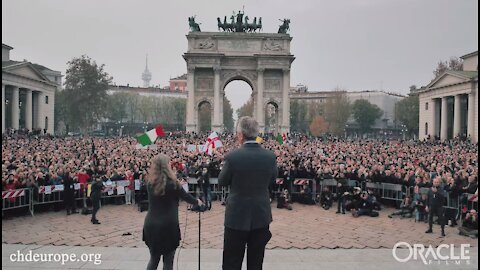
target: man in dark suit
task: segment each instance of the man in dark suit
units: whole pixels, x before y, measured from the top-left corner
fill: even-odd
[[[238,149],[226,155],[224,165],[218,179],[220,186],[231,186],[225,213],[225,223],[223,261],[223,270],[240,270],[245,252],[245,247],[248,246],[247,253],[247,270],[262,270],[265,247],[272,236],[269,230],[269,225],[272,221],[272,218],[268,187],[277,178],[278,172],[275,154],[265,149],[255,141],[259,131],[258,123],[252,117],[243,117],[238,120],[237,129],[237,138],[242,146]]]
[[[91,193],[90,195],[92,203],[93,208],[92,211],[92,216],[91,220],[92,224],[102,224],[96,219],[96,215],[100,207],[101,194],[103,189],[103,182],[100,177],[96,176],[93,181],[91,185]]]
[[[433,185],[428,192],[428,197],[426,210],[429,214],[428,216],[429,224],[429,228],[425,233],[431,233],[434,231],[432,230],[433,224],[433,219],[434,215],[438,216],[438,219],[441,226],[441,236],[445,238],[445,215],[444,204],[446,200],[445,194],[444,194],[442,189],[440,188],[441,178],[440,176],[436,176],[433,181]]]

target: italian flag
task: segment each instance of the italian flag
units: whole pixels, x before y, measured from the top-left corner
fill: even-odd
[[[282,134],[278,133],[277,138],[278,139],[276,139],[278,143],[282,145],[283,144],[286,142],[287,138],[286,134],[284,133]]]
[[[139,144],[140,144],[143,146],[150,145],[154,143],[158,137],[164,137],[165,135],[163,129],[164,128],[160,125],[155,128],[151,130],[136,137],[137,140]]]

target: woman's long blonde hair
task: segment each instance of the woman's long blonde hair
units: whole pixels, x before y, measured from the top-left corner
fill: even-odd
[[[151,165],[148,174],[146,178],[148,184],[151,184],[155,195],[164,195],[167,182],[173,182],[178,188],[180,185],[173,171],[170,166],[170,161],[169,157],[164,154],[159,154],[151,160]]]

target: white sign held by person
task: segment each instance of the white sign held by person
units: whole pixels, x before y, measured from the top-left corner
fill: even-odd
[[[120,195],[125,194],[125,187],[123,186],[117,186],[117,195]]]
[[[141,184],[140,179],[139,181],[138,179],[134,181],[134,186],[135,190],[140,190],[141,188]]]

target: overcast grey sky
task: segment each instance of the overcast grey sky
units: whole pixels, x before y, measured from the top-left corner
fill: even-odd
[[[310,91],[330,90],[338,86],[352,91],[381,89],[406,94],[410,85],[426,85],[432,78],[432,71],[439,60],[445,60],[452,56],[459,56],[478,50],[478,2],[474,0],[356,0],[331,1],[305,0],[230,1],[222,0],[209,1],[111,0],[2,0],[2,42],[14,47],[11,58],[39,63],[64,73],[66,68],[66,62],[72,58],[85,54],[97,61],[106,65],[106,70],[118,84],[142,85],[141,77],[145,64],[145,54],[149,54],[149,67],[153,75],[152,83],[165,86],[170,78],[185,73],[186,65],[181,55],[186,51],[187,44],[185,36],[188,31],[187,16],[196,15],[203,31],[217,31],[216,18],[231,14],[245,6],[245,13],[251,17],[263,17],[264,32],[277,32],[280,18],[291,18],[290,33],[293,37],[291,49],[296,58],[292,65],[291,85],[300,83],[308,85]],[[250,93],[243,91],[243,95],[230,94],[246,84],[237,83],[227,87],[229,99],[244,100]]]

